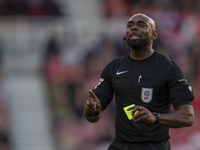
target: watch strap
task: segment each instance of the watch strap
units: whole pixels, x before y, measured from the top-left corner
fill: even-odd
[[[158,124],[160,120],[160,114],[159,113],[153,112],[153,113],[156,117],[156,122],[155,120],[154,124]]]

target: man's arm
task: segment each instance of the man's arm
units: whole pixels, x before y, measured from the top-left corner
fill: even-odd
[[[194,119],[194,113],[193,106],[188,104],[189,105],[182,105],[176,108],[175,107],[175,112],[168,114],[160,114],[159,117],[159,121],[158,123],[166,126],[172,128],[176,128],[187,127],[192,126]],[[146,108],[142,106],[136,106],[129,108],[129,110],[134,110],[132,111],[133,117],[132,119],[134,122],[141,121],[152,123],[155,123],[157,117],[151,112]],[[134,115],[134,114],[136,111],[140,111],[138,113]]]
[[[188,127],[192,126],[194,119],[194,113],[193,106],[191,105],[182,105],[180,106],[176,108],[175,107],[175,112],[168,114],[160,114],[160,119],[159,124],[161,124],[167,126],[171,128],[175,128]]]
[[[101,104],[100,100],[96,97],[95,93],[91,90],[89,90],[90,97],[88,99],[84,105],[84,115],[86,119],[90,122],[94,123],[98,121],[100,118],[103,111],[102,107],[101,109]]]

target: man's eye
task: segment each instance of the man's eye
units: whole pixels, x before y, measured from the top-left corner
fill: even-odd
[[[128,24],[127,27],[129,27],[129,28],[133,26],[132,24]]]
[[[144,24],[138,24],[139,27],[143,27],[143,28],[147,26]]]

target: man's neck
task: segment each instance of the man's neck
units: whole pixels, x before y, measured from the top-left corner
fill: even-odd
[[[133,59],[144,59],[148,57],[153,54],[154,50],[153,49],[145,50],[132,50],[131,48],[130,55]]]

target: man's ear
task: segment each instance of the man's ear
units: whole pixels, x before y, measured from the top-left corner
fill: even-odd
[[[152,30],[153,40],[157,39],[157,35],[158,37],[157,32],[156,30]]]

